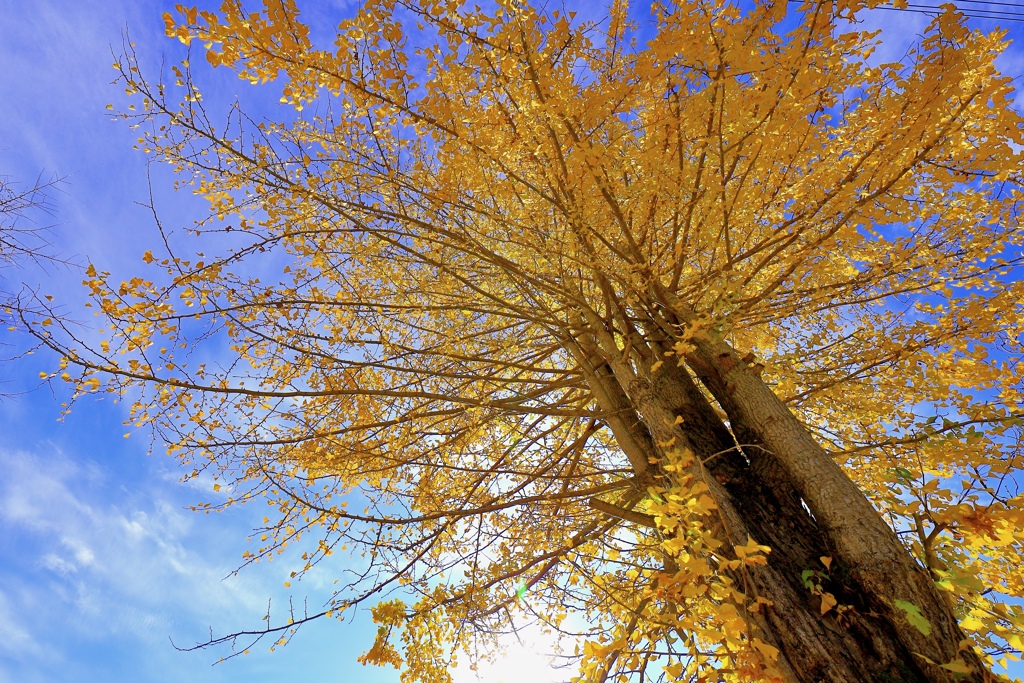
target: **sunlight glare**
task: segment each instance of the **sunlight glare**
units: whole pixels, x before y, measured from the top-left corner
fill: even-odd
[[[502,641],[503,651],[493,662],[481,662],[476,672],[471,670],[463,658],[463,665],[451,670],[454,683],[561,683],[569,680],[576,672],[568,668],[557,669],[552,666],[551,654],[558,649],[554,639],[533,632],[529,637],[521,633],[522,643],[513,636],[508,636]]]

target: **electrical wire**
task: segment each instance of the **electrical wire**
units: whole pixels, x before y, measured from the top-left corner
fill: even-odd
[[[972,7],[964,8],[959,5],[964,4],[1007,7],[1024,10],[1024,5],[1019,3],[1003,2],[987,2],[983,0],[958,0],[955,4],[957,11],[969,19],[1014,22],[1024,22],[1024,11],[1016,12],[1005,10]],[[924,14],[931,16],[935,16],[943,12],[944,8],[938,5],[911,3],[903,7],[880,5],[873,8],[874,9]],[[788,0],[794,4],[803,2],[803,0]]]

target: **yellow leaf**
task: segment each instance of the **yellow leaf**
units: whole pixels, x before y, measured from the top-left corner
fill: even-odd
[[[977,630],[984,627],[984,622],[972,615],[969,615],[960,621],[961,627],[968,630]]]
[[[752,646],[762,654],[768,662],[774,662],[778,660],[779,649],[757,638],[753,638],[751,642]]]
[[[972,669],[966,665],[967,664],[960,659],[956,659],[948,663],[940,665],[942,669],[946,669],[955,673],[964,674],[968,674],[972,672]]]
[[[771,552],[771,547],[756,543],[753,539],[748,537],[747,543],[743,545],[737,545],[733,547],[738,558],[745,558],[750,555]]]
[[[837,605],[837,600],[834,595],[828,592],[826,592],[821,595],[820,613],[823,615]]]

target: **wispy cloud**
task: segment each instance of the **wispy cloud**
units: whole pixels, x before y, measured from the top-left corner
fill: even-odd
[[[0,620],[10,632],[6,638],[0,630],[0,642],[44,644],[56,621],[90,638],[109,636],[165,639],[181,620],[211,622],[246,615],[250,618],[264,600],[265,590],[246,578],[221,581],[231,570],[231,554],[199,552],[207,540],[193,533],[193,524],[187,513],[163,498],[148,498],[145,491],[129,491],[110,497],[109,482],[93,467],[76,463],[56,452],[44,456],[15,451],[0,451],[0,468],[6,474],[0,487],[0,523],[8,534],[19,537],[20,556],[5,564],[11,572],[4,585],[19,585],[20,594],[5,594],[0,601]],[[4,610],[21,615],[20,619],[4,619]],[[14,650],[28,653],[23,646]]]
[[[351,637],[369,627],[365,616],[356,616],[356,624],[322,623],[305,629],[291,646],[270,656],[266,651],[270,643],[261,644],[252,656],[210,669],[223,651],[185,655],[173,651],[167,638],[186,646],[205,638],[211,625],[218,634],[230,629],[257,627],[271,597],[276,605],[286,604],[289,595],[282,586],[294,564],[287,556],[233,575],[254,517],[263,511],[248,508],[213,516],[197,515],[184,508],[199,492],[169,480],[159,456],[145,457],[121,439],[98,435],[87,438],[91,452],[67,454],[44,441],[20,450],[0,445],[0,552],[0,683],[52,683],[83,680],[122,680],[127,671],[134,683],[160,683],[185,680],[208,682],[277,680],[292,667],[303,666],[305,681],[336,680],[337,666],[349,666],[373,638]],[[310,591],[311,608],[330,592],[329,569],[323,574],[290,590]],[[393,670],[361,670],[357,678],[366,682],[395,680]],[[116,447],[133,452],[112,452]]]
[[[16,653],[32,656],[39,656],[42,649],[40,645],[25,628],[20,625],[21,619],[14,608],[11,600],[4,591],[0,591],[0,653],[7,656]]]

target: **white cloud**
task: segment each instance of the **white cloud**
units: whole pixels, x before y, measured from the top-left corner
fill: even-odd
[[[38,656],[42,650],[40,645],[22,625],[23,620],[12,606],[10,598],[4,592],[0,590],[0,654],[10,655],[14,653],[27,654]]]
[[[73,563],[54,553],[47,553],[41,558],[40,563],[46,569],[55,572],[64,576],[77,572],[77,566]]]
[[[0,603],[0,623],[18,623],[3,619],[3,608],[25,615],[16,633],[4,640],[44,638],[55,620],[85,636],[100,638],[116,634],[161,640],[172,634],[172,624],[240,623],[252,620],[270,591],[247,577],[222,580],[231,570],[238,554],[221,546],[206,554],[210,539],[194,532],[188,512],[161,498],[148,498],[142,492],[103,502],[105,483],[87,475],[88,469],[57,453],[42,456],[0,450],[0,469],[7,474],[0,485],[0,525],[23,539],[18,545],[20,563],[27,567],[13,578],[22,584],[22,595]],[[37,573],[27,582],[25,573],[33,571]]]

